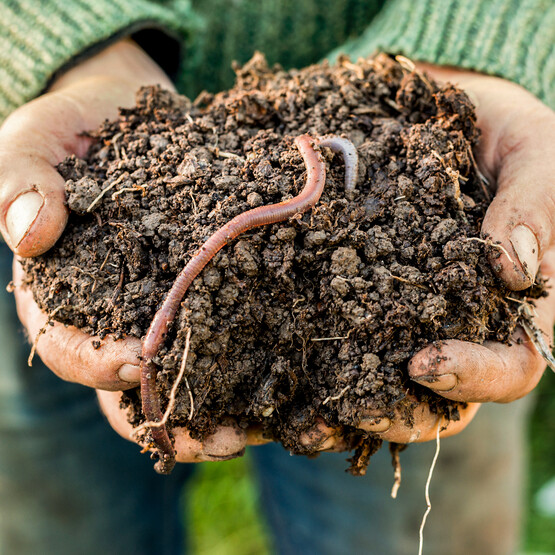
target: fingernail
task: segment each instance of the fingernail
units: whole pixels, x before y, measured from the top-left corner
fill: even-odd
[[[20,244],[27,234],[36,219],[44,201],[43,197],[36,191],[27,191],[16,198],[9,207],[6,216],[6,225],[11,245],[15,248]]]
[[[538,268],[538,261],[539,249],[536,237],[532,231],[526,225],[519,225],[512,230],[510,237],[510,241],[515,251],[519,261],[527,277],[533,281],[536,275]]]
[[[139,366],[126,363],[121,366],[118,371],[118,376],[120,380],[130,383],[138,383],[140,380],[140,368]]]
[[[436,375],[426,375],[412,378],[412,380],[435,391],[446,392],[453,390],[458,385],[458,379],[456,374],[451,373]]]
[[[241,457],[245,454],[245,447],[243,449],[237,452],[230,454],[225,455],[213,454],[208,453],[204,452],[197,456],[198,461],[209,462],[225,461]]]
[[[385,417],[375,417],[373,418],[367,418],[362,420],[357,427],[367,432],[380,433],[386,432],[390,428],[392,424],[390,419]]]

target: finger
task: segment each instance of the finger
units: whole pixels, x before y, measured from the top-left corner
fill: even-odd
[[[414,381],[431,389],[446,398],[458,401],[479,402],[509,402],[525,396],[536,386],[545,368],[545,363],[525,334],[520,329],[515,335],[515,341],[510,345],[493,342],[486,342],[482,345],[455,340],[449,340],[437,346],[429,346],[415,355],[409,365],[409,374]]]
[[[83,157],[89,142],[81,133],[96,127],[106,118],[115,118],[118,106],[132,104],[134,89],[113,79],[92,79],[75,87],[43,96],[19,109],[8,118],[0,130],[0,231],[11,248],[20,256],[34,256],[46,251],[59,238],[67,219],[67,210],[65,203],[64,181],[54,168],[66,157],[73,153]]]
[[[528,336],[520,328],[515,332],[510,345],[493,342],[486,342],[482,345],[455,340],[446,341],[437,346],[429,346],[417,353],[409,363],[409,374],[412,379],[449,399],[468,402],[509,402],[525,396],[536,386],[546,366],[545,362]],[[543,331],[547,345],[551,344],[553,324],[555,317],[555,295],[549,295],[535,301],[536,309],[535,324]],[[554,275],[555,270],[553,249],[546,254],[542,263],[542,273],[547,276]],[[552,280],[551,276],[546,284],[548,288]]]
[[[413,414],[413,420],[411,424],[407,423],[401,416],[400,412],[396,410],[396,417],[391,421],[388,419],[381,419],[383,427],[376,430],[363,429],[374,433],[384,440],[396,443],[409,443],[430,441],[436,438],[438,423],[441,427],[440,432],[440,437],[448,437],[459,433],[471,422],[479,408],[480,405],[476,403],[469,404],[465,407],[459,407],[459,420],[454,420],[450,421],[431,412],[429,406],[421,403],[416,405]],[[384,422],[390,425],[381,434],[379,430],[385,427]]]
[[[342,431],[341,427],[335,428],[328,426],[322,418],[317,418],[316,423],[311,429],[301,434],[299,438],[300,444],[310,452],[335,451],[339,452],[347,449],[347,445],[342,435]]]
[[[490,257],[491,264],[512,290],[523,290],[532,284],[543,255],[555,242],[555,187],[553,183],[555,160],[552,154],[555,141],[555,113],[535,97],[520,86],[495,77],[488,77],[477,73],[421,64],[422,68],[441,81],[449,81],[466,90],[476,106],[477,125],[481,132],[481,138],[477,150],[477,157],[483,171],[496,185],[496,195],[488,210],[482,226],[482,234],[494,243],[499,242],[502,248],[494,249]]]
[[[160,68],[138,47],[129,41],[122,41],[67,72],[52,88],[54,92],[46,94],[16,110],[0,129],[0,231],[11,248],[21,256],[34,256],[46,251],[59,238],[67,219],[67,210],[65,206],[64,181],[54,167],[70,154],[84,157],[90,140],[82,133],[95,128],[106,119],[115,119],[119,107],[133,105],[136,90],[142,85],[157,84],[172,89],[172,84]]]
[[[232,422],[227,425],[219,427],[215,433],[208,437],[202,442],[192,439],[187,429],[176,427],[171,430],[175,440],[174,445],[176,452],[176,461],[182,462],[221,461],[243,456],[247,440],[247,433]],[[130,441],[137,442],[133,427],[128,421],[125,410],[120,408],[121,392],[97,391],[100,405],[110,424],[118,434]]]
[[[37,353],[46,365],[57,375],[65,380],[97,388],[111,390],[123,390],[136,386],[140,378],[140,369],[141,342],[138,338],[130,337],[116,342],[110,335],[103,339],[86,334],[72,326],[65,326],[57,322],[49,323],[47,315],[43,313],[33,299],[32,292],[26,287],[18,285],[14,292],[16,299],[18,316],[28,332],[31,340],[35,344]],[[14,282],[19,285],[22,281],[22,268],[17,262],[14,266]]]
[[[510,92],[495,108],[489,105],[479,108],[480,122],[485,133],[481,157],[490,168],[497,181],[497,191],[483,221],[482,234],[493,242],[501,244],[502,249],[494,249],[489,260],[498,274],[512,290],[521,290],[530,286],[533,282],[544,254],[555,242],[555,184],[552,179],[555,174],[555,159],[551,154],[555,145],[555,113],[531,95],[517,87],[511,86]]]

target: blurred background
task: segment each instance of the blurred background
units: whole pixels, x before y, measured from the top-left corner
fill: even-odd
[[[189,498],[183,501],[192,526],[191,549],[195,555],[264,555],[272,553],[271,539],[265,528],[260,509],[256,483],[252,478],[249,455],[242,458],[220,463],[209,463],[200,466],[195,485]],[[536,405],[530,426],[529,477],[527,497],[527,514],[526,531],[521,553],[527,555],[555,555],[555,374],[547,370],[537,390]],[[415,529],[415,554],[418,548],[418,531]],[[422,496],[423,513],[425,511],[424,490]],[[432,493],[432,511],[429,518],[434,519]],[[442,465],[440,455],[437,465]]]

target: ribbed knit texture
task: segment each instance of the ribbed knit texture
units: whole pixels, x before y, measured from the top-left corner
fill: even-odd
[[[75,57],[98,45],[102,45],[132,32],[147,28],[164,28],[184,39],[195,21],[188,0],[157,2],[138,0],[1,0],[0,5],[0,122],[12,110],[41,93],[57,70],[65,66]]]
[[[193,0],[193,7],[203,22],[202,29],[190,37],[185,64],[186,71],[179,88],[192,98],[203,89],[215,91],[230,87],[233,83],[234,76],[231,66],[232,61],[246,62],[256,50],[262,51],[270,64],[279,63],[285,68],[300,67],[317,62],[331,50],[349,39],[360,35],[383,6],[385,0]]]
[[[413,59],[463,67],[498,75],[520,83],[555,109],[555,1],[549,0],[322,0],[191,0],[154,1],[140,0],[4,0],[0,5],[0,120],[18,106],[41,93],[57,70],[65,67],[80,55],[90,54],[110,41],[142,29],[163,28],[179,36],[186,48],[180,79],[181,89],[192,97],[202,89],[217,90],[231,85],[233,75],[229,67],[233,58],[244,63],[257,48],[266,53],[270,62],[280,62],[286,67],[299,67],[316,61],[335,48],[356,57],[368,55],[378,49],[403,54]]]
[[[394,53],[401,53],[413,59],[444,65],[458,66],[500,76],[520,84],[555,109],[555,0],[390,0],[360,38],[354,40],[340,48],[354,58],[366,56],[379,49]]]

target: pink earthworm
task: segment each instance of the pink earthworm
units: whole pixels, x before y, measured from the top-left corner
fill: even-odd
[[[332,136],[318,140],[305,134],[295,138],[295,143],[301,154],[307,170],[307,176],[305,185],[299,194],[293,198],[279,203],[258,207],[238,215],[216,231],[200,248],[179,274],[153,319],[142,344],[141,381],[142,410],[150,429],[154,443],[158,450],[159,459],[155,466],[156,471],[162,474],[169,474],[175,465],[175,452],[165,425],[158,424],[163,419],[159,397],[156,390],[156,377],[157,373],[153,360],[166,336],[168,328],[175,317],[182,299],[192,282],[219,250],[236,237],[250,229],[286,220],[313,207],[319,200],[324,187],[326,176],[326,168],[318,152],[314,150],[313,145],[328,147],[336,152],[341,152],[344,157],[346,190],[350,193],[356,184],[357,164],[356,148],[346,139]]]

